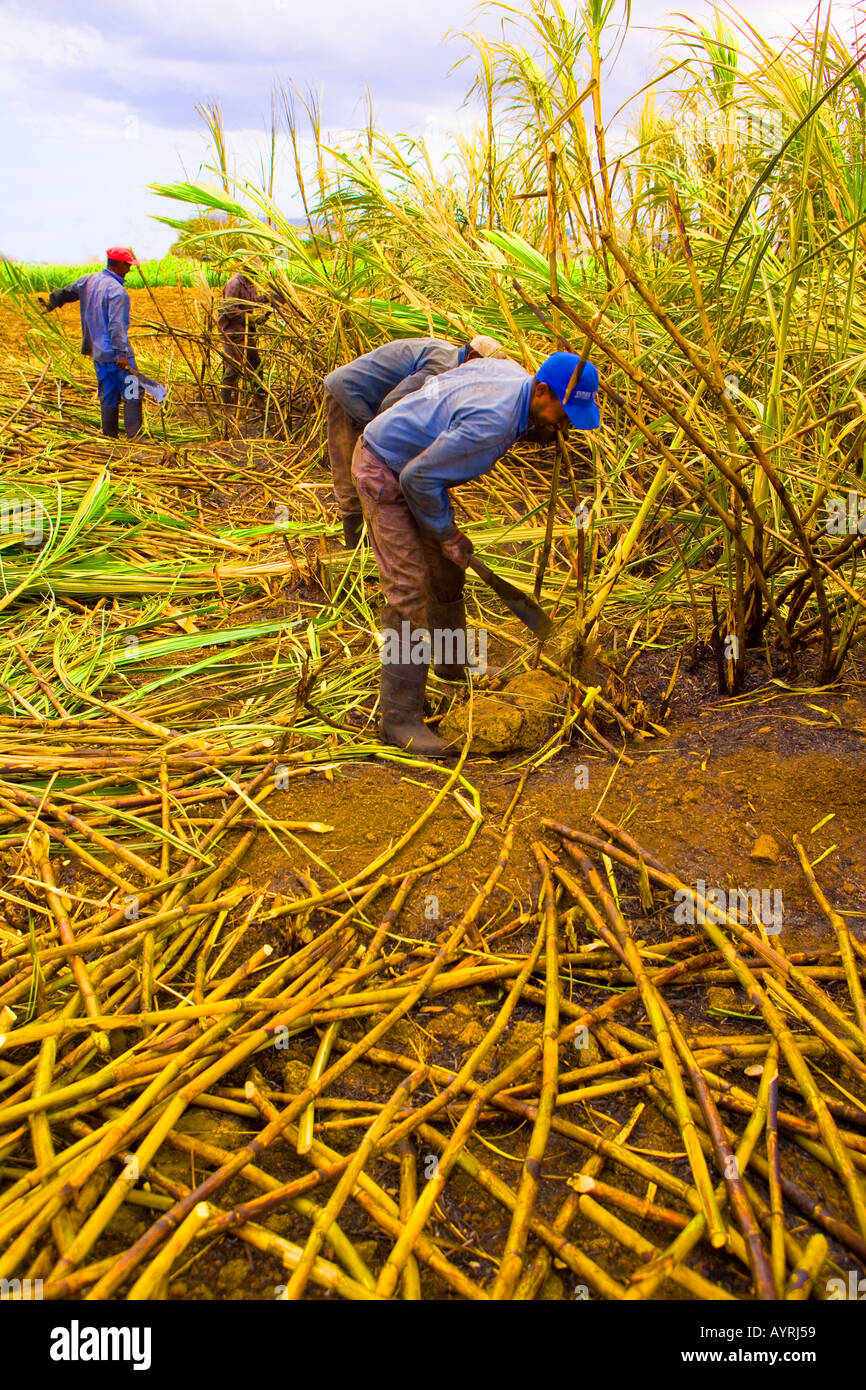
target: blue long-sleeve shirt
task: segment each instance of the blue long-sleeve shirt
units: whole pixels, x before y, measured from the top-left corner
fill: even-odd
[[[106,268],[101,271],[84,276],[71,284],[50,294],[48,304],[51,309],[73,301],[79,301],[82,333],[82,353],[93,357],[95,362],[114,362],[117,356],[127,357],[132,367],[136,367],[135,359],[129,342],[130,300],[122,279],[114,272]]]
[[[436,338],[397,339],[379,347],[330,373],[324,380],[325,388],[358,424],[366,425],[383,409],[388,408],[406,395],[418,390],[431,377],[455,368],[465,360],[466,346],[459,348]]]
[[[373,420],[364,430],[364,440],[379,458],[398,474],[402,491],[415,518],[424,529],[443,540],[456,531],[447,489],[488,472],[527,429],[534,378],[515,362],[487,359],[471,362],[436,377]]]

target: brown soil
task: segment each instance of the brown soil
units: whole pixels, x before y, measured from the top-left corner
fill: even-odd
[[[684,665],[663,723],[669,734],[624,742],[615,723],[603,724],[604,733],[634,764],[616,758],[582,736],[529,775],[517,806],[515,848],[484,912],[484,933],[496,955],[525,954],[533,935],[520,920],[536,907],[539,879],[532,842],[559,849],[559,840],[541,826],[545,818],[595,833],[594,810],[623,825],[687,885],[781,889],[785,912],[780,943],[788,954],[834,946],[832,929],[810,895],[791,840],[799,835],[830,901],[862,941],[866,936],[866,664],[860,654],[845,685],[815,693],[786,690],[756,661],[750,671],[748,694],[736,701],[719,700],[710,663]],[[271,818],[321,822],[333,828],[321,836],[298,831],[278,845],[260,834],[239,868],[251,891],[292,898],[302,893],[307,872],[328,885],[317,854],[340,880],[359,872],[415,823],[443,776],[373,758],[298,777],[267,801]],[[482,822],[470,850],[440,868],[433,865],[463,841],[472,819],[453,796],[388,867],[395,875],[429,859],[431,870],[419,880],[400,917],[397,937],[412,946],[454,924],[495,865],[503,841],[500,828],[527,765],[525,752],[468,761],[464,775],[477,794]],[[405,1056],[456,1069],[488,1029],[503,998],[498,985],[437,996],[392,1029],[381,1046]],[[229,1236],[198,1251],[175,1268],[167,1293],[173,1299],[274,1299],[287,1277],[280,1263]],[[493,1271],[509,1216],[461,1172],[449,1178],[431,1225],[442,1248],[460,1268],[481,1281]],[[726,986],[672,988],[666,996],[679,1019],[701,1034],[755,1031],[745,998]],[[178,1127],[230,1150],[259,1133],[260,1119],[243,1106],[244,1072],[216,1091],[235,1106],[231,1114],[193,1105]],[[474,1154],[515,1187],[529,1131],[525,1120],[500,1116],[487,1122]],[[319,1039],[308,1032],[253,1059],[270,1086],[286,1099],[301,1088]],[[567,1194],[565,1183],[587,1159],[585,1148],[554,1133],[545,1157],[538,1209],[552,1219]],[[669,898],[657,893],[651,911],[641,907],[635,875],[616,869],[621,906],[642,939],[661,943],[682,932],[672,924]],[[328,1092],[329,1101],[383,1102],[402,1074],[396,1066],[360,1064]],[[199,497],[207,519],[259,520],[264,514],[267,492],[251,486]],[[572,1226],[572,1240],[616,1277],[626,1278],[635,1260],[581,1215]],[[540,1036],[541,1005],[526,999],[481,1077],[504,1065]],[[597,1130],[626,1120],[639,1096],[629,1092],[564,1108],[567,1118]],[[646,652],[630,673],[657,719],[675,658],[672,652],[658,658]],[[92,1258],[124,1250],[150,1225],[155,1212],[125,1203]],[[372,1269],[381,1267],[390,1242],[349,1202],[340,1222]],[[676,1153],[681,1147],[677,1131],[648,1104],[630,1141],[642,1151]],[[319,1107],[317,1134],[343,1153],[358,1142],[357,1111],[346,1111]],[[747,1276],[705,1246],[690,1266],[742,1298],[750,1296]],[[840,1189],[817,1162],[788,1146],[789,1173],[808,1190],[837,1201]],[[299,939],[276,925],[251,925],[225,972],[265,941],[280,951]],[[274,1144],[260,1159],[262,1168],[284,1182],[309,1170],[287,1144]],[[601,998],[591,974],[566,968],[562,974],[565,1000],[583,1005]],[[196,1185],[189,1153],[162,1148],[156,1166],[166,1177]],[[555,1261],[542,1296],[553,1300],[580,1297],[574,1274]],[[309,1223],[296,1213],[276,1210],[266,1222],[277,1233],[303,1244]],[[158,291],[159,306],[176,327],[186,322],[189,291]],[[398,1191],[394,1163],[378,1158],[367,1170],[393,1196]],[[758,838],[770,836],[779,847],[776,863],[749,857]],[[236,1178],[219,1196],[225,1207],[251,1196],[247,1184]],[[434,1299],[453,1295],[422,1265],[422,1293]],[[312,935],[335,919],[339,909],[316,913],[300,930]],[[643,1197],[646,1189],[619,1168],[603,1175]],[[640,1229],[662,1247],[672,1233],[648,1220]],[[13,348],[19,344],[0,303],[0,333]],[[452,693],[440,684],[431,689],[434,707],[446,708]],[[851,1254],[833,1243],[830,1256],[845,1269],[854,1264]],[[189,807],[189,814],[220,815],[222,801]],[[134,293],[134,318],[150,319],[141,291]],[[619,1020],[636,1028],[645,1021],[637,1010]],[[359,1036],[359,1023],[346,1022],[343,1041]],[[659,1297],[688,1296],[666,1283]],[[419,1178],[430,1153],[418,1146]],[[689,1167],[681,1155],[674,1168],[686,1179]],[[579,923],[577,948],[592,940]],[[841,1004],[845,985],[827,986]],[[329,502],[327,479],[319,478],[323,502]],[[326,1297],[310,1284],[306,1297]]]

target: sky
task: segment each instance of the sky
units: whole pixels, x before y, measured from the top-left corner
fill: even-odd
[[[275,82],[315,92],[320,99],[324,131],[338,141],[365,121],[368,89],[377,125],[388,131],[427,136],[435,149],[444,149],[448,131],[469,126],[475,115],[462,104],[475,72],[471,62],[452,68],[471,48],[462,31],[497,32],[496,14],[461,0],[414,4],[396,0],[177,0],[169,6],[146,0],[128,0],[113,8],[89,0],[0,0],[0,105],[5,195],[0,206],[0,253],[14,259],[76,264],[101,260],[107,244],[131,244],[142,258],[164,255],[175,234],[152,218],[157,213],[184,217],[184,206],[156,198],[147,185],[201,177],[211,157],[204,125],[196,109],[201,103],[220,103],[236,172],[255,179],[264,146]],[[632,0],[632,25],[604,89],[610,111],[657,72],[677,4],[656,0]],[[739,9],[767,34],[782,34],[814,12],[814,0],[742,0]],[[278,184],[278,200],[288,212],[301,212],[286,172]],[[697,0],[687,6],[692,18],[707,21],[711,5]],[[837,2],[833,15],[842,28],[851,7]]]

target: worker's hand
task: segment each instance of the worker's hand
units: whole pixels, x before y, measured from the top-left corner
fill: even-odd
[[[129,370],[129,358],[125,356],[116,356],[115,360],[115,364],[123,370]]]
[[[441,542],[443,552],[447,558],[464,570],[467,568],[468,561],[474,550],[472,542],[459,528],[453,535]]]
[[[38,298],[38,302],[45,312],[50,312],[52,307],[47,299],[43,297],[39,296]]]

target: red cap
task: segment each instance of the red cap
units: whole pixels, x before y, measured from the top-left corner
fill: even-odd
[[[106,254],[107,259],[126,263],[132,266],[140,265],[142,263],[135,257],[131,248],[119,246],[115,246],[107,249]]]

